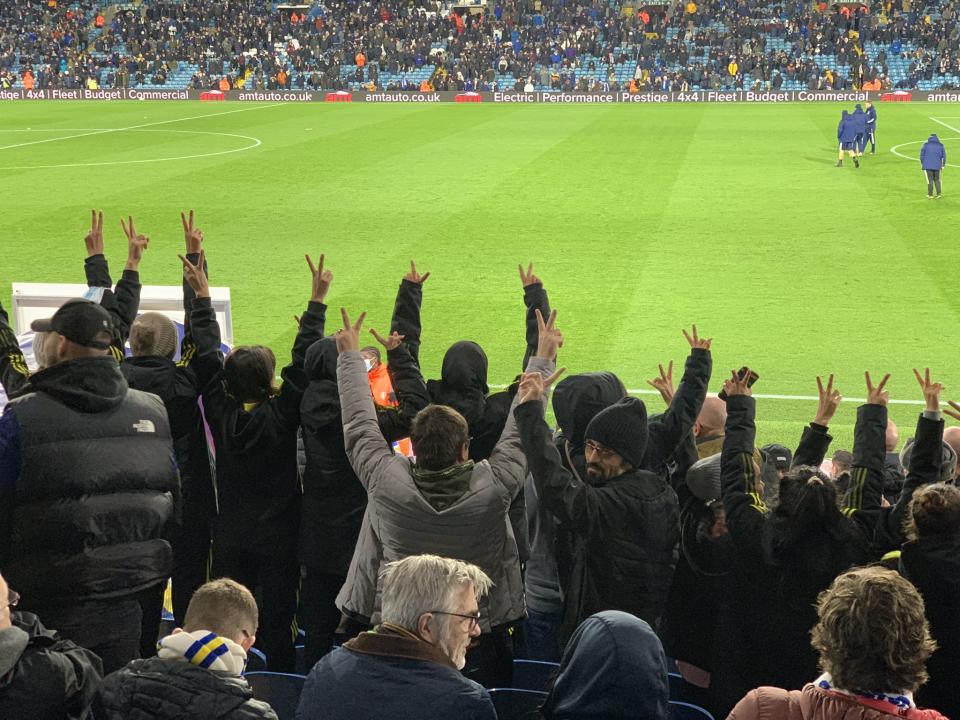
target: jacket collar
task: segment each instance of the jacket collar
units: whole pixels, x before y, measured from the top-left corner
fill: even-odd
[[[449,657],[438,648],[428,643],[404,628],[384,622],[372,631],[363,633],[343,645],[344,649],[363,654],[384,657],[398,657],[423,662],[432,662],[459,672]]]

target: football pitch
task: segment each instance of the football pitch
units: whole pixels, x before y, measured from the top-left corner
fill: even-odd
[[[631,389],[645,390],[659,363],[674,359],[677,379],[688,349],[680,330],[694,323],[714,341],[714,392],[729,369],[748,364],[760,373],[759,441],[794,444],[815,410],[816,375],[834,372],[845,400],[832,428],[836,447],[850,447],[857,399],[866,396],[862,372],[891,373],[891,399],[916,402],[922,398],[910,368],[930,366],[948,398],[960,400],[956,343],[960,297],[957,237],[960,185],[952,173],[960,163],[960,105],[878,103],[878,152],[854,167],[836,168],[836,131],[842,104],[578,106],[172,103],[152,102],[19,102],[0,105],[0,248],[0,298],[9,303],[11,282],[83,282],[84,237],[92,208],[103,208],[114,281],[120,276],[126,250],[119,217],[130,214],[152,242],[140,268],[144,284],[179,284],[180,211],[192,207],[205,234],[212,284],[231,288],[236,342],[270,344],[284,362],[311,285],[303,253],[324,254],[335,276],[328,305],[368,311],[368,326],[387,329],[395,289],[411,258],[432,274],[424,290],[424,375],[438,377],[444,349],[460,338],[478,340],[490,357],[490,384],[506,384],[517,374],[524,347],[523,303],[517,263],[532,261],[551,294],[566,341],[560,361],[571,372],[614,370]],[[948,154],[943,200],[927,200],[917,153],[932,131],[942,137]],[[912,435],[919,404],[890,405],[903,439]],[[658,397],[642,395],[654,413],[662,407]],[[340,314],[330,313],[327,327],[335,329]]]

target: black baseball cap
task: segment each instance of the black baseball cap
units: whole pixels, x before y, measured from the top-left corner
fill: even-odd
[[[51,318],[35,320],[31,324],[31,329],[36,332],[56,332],[77,345],[104,350],[110,348],[110,341],[101,339],[100,336],[103,332],[112,337],[113,325],[111,317],[107,311],[97,303],[81,298],[68,300],[58,309]]]

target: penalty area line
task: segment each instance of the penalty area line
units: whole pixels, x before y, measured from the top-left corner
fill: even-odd
[[[219,116],[285,105],[285,103],[276,103],[268,105],[260,105],[252,107],[247,107],[221,112],[199,115],[183,118],[179,118],[118,128],[103,129],[77,134],[20,143],[0,147],[0,151],[59,141],[138,129],[210,117]]]

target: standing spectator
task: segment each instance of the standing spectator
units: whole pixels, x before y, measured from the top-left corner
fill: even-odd
[[[627,613],[616,611],[605,611],[593,615],[582,622],[573,634],[566,648],[558,674],[540,712],[545,720],[578,720],[628,718],[643,718],[647,720],[666,720],[668,716],[669,689],[666,656],[658,637],[647,623]]]
[[[307,679],[296,716],[297,720],[402,720],[415,717],[419,720],[496,720],[496,713],[486,689],[461,674],[466,662],[467,647],[480,633],[480,599],[491,589],[491,581],[477,565],[431,555],[414,555],[385,565],[380,580],[382,599],[381,623],[372,632],[364,633],[324,657],[312,670]]]
[[[194,226],[194,213],[190,209],[189,218],[181,213],[186,245],[186,258],[192,263],[200,263],[203,269],[196,292],[187,281],[183,280],[184,335],[179,363],[173,360],[176,349],[177,331],[172,320],[160,313],[143,313],[134,320],[130,332],[131,357],[125,360],[121,367],[130,387],[155,394],[163,400],[169,418],[176,457],[181,479],[182,509],[173,538],[174,567],[172,577],[173,615],[182,624],[187,605],[194,592],[205,582],[210,551],[212,527],[216,512],[216,503],[205,431],[198,401],[201,390],[191,361],[197,356],[209,356],[220,348],[196,347],[192,327],[201,326],[197,336],[201,341],[211,342],[214,336],[209,327],[216,321],[207,280],[206,254],[201,258],[203,232]]]
[[[345,586],[338,599],[344,608],[373,594],[365,569],[432,550],[477,565],[494,580],[493,592],[481,604],[480,626],[483,632],[468,662],[484,686],[509,686],[512,676],[514,632],[525,614],[523,589],[517,548],[507,510],[522,487],[526,469],[517,431],[511,416],[489,460],[475,463],[468,459],[469,435],[464,417],[449,407],[431,405],[419,412],[410,431],[417,463],[393,453],[384,440],[378,424],[357,337],[364,316],[351,326],[344,310],[344,329],[338,333],[338,377],[346,448],[352,465],[368,494],[367,519],[374,515],[377,521],[364,523]],[[563,337],[554,327],[555,313],[547,324],[541,323],[537,356],[530,359],[529,370],[548,375]],[[390,342],[400,342],[400,336],[394,332]]]
[[[138,656],[141,631],[140,595],[154,594],[170,575],[173,554],[167,536],[179,486],[166,412],[158,397],[129,388],[109,351],[113,330],[110,315],[99,305],[80,299],[67,301],[49,320],[34,321],[33,330],[55,333],[56,364],[31,376],[19,397],[10,403],[0,421],[0,567],[22,595],[24,606],[42,617],[66,637],[99,654],[108,673]]]
[[[779,506],[770,514],[762,503],[757,482],[759,469],[753,457],[755,403],[746,380],[735,374],[725,384],[729,412],[721,461],[722,493],[726,523],[735,548],[731,580],[721,609],[710,690],[715,711],[722,716],[752,687],[768,684],[790,687],[804,684],[816,671],[816,658],[802,649],[816,620],[811,607],[819,592],[826,588],[839,573],[870,560],[869,546],[880,505],[888,393],[884,390],[889,374],[875,388],[867,374],[868,403],[858,409],[854,446],[854,470],[847,506],[841,513],[833,481],[812,465],[796,465],[808,455],[803,448],[797,450],[794,466],[781,482]],[[831,384],[826,394],[822,392],[817,416],[820,420],[822,406],[832,398],[840,402]],[[763,628],[778,628],[774,635]]]
[[[823,674],[799,690],[790,691],[774,687],[763,687],[750,691],[730,713],[728,720],[778,720],[782,718],[803,718],[807,720],[836,720],[854,717],[869,719],[903,717],[915,720],[947,720],[938,711],[918,709],[911,697],[927,679],[926,662],[935,648],[924,613],[925,601],[912,585],[893,571],[877,567],[866,567],[852,570],[840,576],[818,597],[816,609],[818,620],[811,633],[811,642],[818,655]]]
[[[936,198],[941,198],[941,174],[946,164],[946,154],[945,149],[936,134],[931,134],[921,149],[920,160],[927,179],[927,197],[932,199],[934,186],[936,190]]]
[[[617,609],[635,614],[656,627],[664,608],[676,561],[679,530],[677,495],[662,478],[642,469],[648,441],[647,412],[643,402],[629,397],[597,413],[584,432],[585,481],[564,466],[547,424],[534,413],[543,391],[535,377],[525,376],[520,392],[524,400],[515,413],[524,449],[540,503],[558,519],[572,538],[568,558],[558,563],[564,598],[564,613],[560,636],[567,639],[581,621],[598,610]],[[710,341],[697,338],[693,346],[708,350]]]
[[[957,669],[960,665],[960,489],[953,485],[937,483],[924,486],[914,492],[908,515],[908,541],[903,545],[900,561],[901,572],[917,587],[924,599],[932,636],[938,646],[928,664],[930,680],[918,693],[918,702],[938,709],[950,717],[960,717],[960,696],[957,691]]]
[[[94,714],[97,720],[130,720],[136,718],[159,720],[276,720],[277,716],[267,703],[253,699],[251,688],[242,676],[250,649],[256,637],[258,611],[256,601],[248,589],[229,579],[222,578],[202,585],[191,598],[182,628],[177,628],[159,643],[157,657],[135,661],[105,678],[94,705]]]
[[[12,612],[11,608],[17,605],[19,597],[0,576],[0,718],[29,718],[33,720],[82,720],[86,716],[102,677],[102,665],[100,659],[91,652],[59,637],[56,632],[46,629],[34,614],[23,612]]]
[[[219,327],[213,322],[210,328],[215,337],[204,339],[197,337],[199,328],[192,328],[198,344],[213,350],[209,356],[195,358],[196,373],[201,386],[204,410],[215,444],[219,515],[213,545],[213,575],[231,578],[261,592],[260,623],[262,646],[271,670],[292,672],[294,668],[293,624],[300,573],[297,546],[301,500],[296,451],[301,399],[308,383],[304,365],[307,348],[322,335],[325,312],[324,300],[333,277],[321,256],[318,268],[307,255],[312,277],[312,294],[294,343],[291,363],[280,372],[284,384],[278,389],[274,386],[275,357],[265,346],[237,346],[224,360],[220,351]],[[197,292],[204,281],[201,255],[199,266],[183,259],[186,279]]]
[[[305,576],[302,581],[299,615],[306,631],[305,664],[309,668],[331,649],[341,616],[336,604],[337,594],[345,582],[367,504],[367,494],[350,465],[345,449],[340,400],[336,378],[337,352],[335,338],[327,337],[313,344],[307,352],[305,366],[309,382],[300,407],[305,456],[303,506],[299,544],[300,559],[305,567]],[[413,417],[430,402],[417,362],[406,343],[395,345],[387,344],[389,371],[386,382],[397,389],[396,407],[386,407],[377,401],[377,421],[386,443],[407,437]],[[423,283],[429,274],[419,274],[414,266],[401,282],[396,301],[392,325],[394,329],[407,326],[413,315],[418,326]]]

